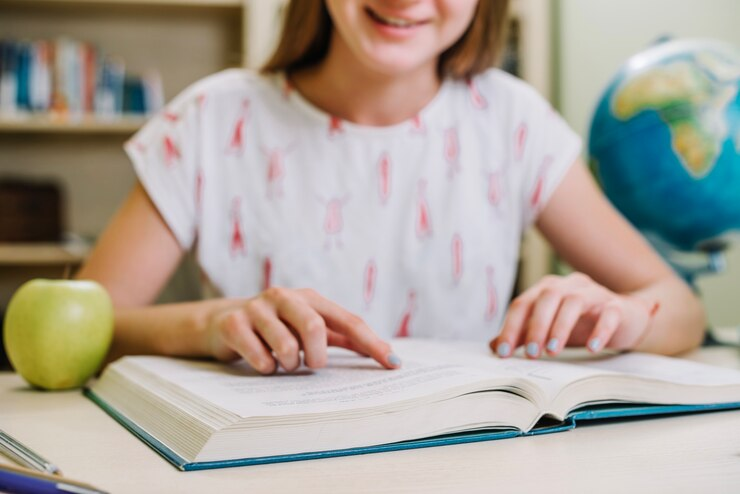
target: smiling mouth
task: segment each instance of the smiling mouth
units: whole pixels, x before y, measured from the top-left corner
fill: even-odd
[[[416,21],[397,17],[380,15],[369,7],[366,7],[365,10],[372,19],[377,22],[384,25],[396,28],[412,28],[426,23],[428,21]]]

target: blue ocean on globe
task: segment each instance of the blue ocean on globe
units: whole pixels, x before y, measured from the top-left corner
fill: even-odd
[[[740,231],[740,50],[731,45],[707,40],[673,40],[656,45],[631,58],[609,85],[599,102],[593,117],[589,139],[590,166],[606,195],[625,217],[654,242],[678,251],[717,251]]]

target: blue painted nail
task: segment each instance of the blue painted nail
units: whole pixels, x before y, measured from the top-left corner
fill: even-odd
[[[598,351],[600,347],[600,339],[598,338],[593,338],[588,344],[589,349],[594,352]]]
[[[393,353],[392,353],[387,356],[387,362],[392,366],[397,367],[401,365],[401,360],[398,356]]]
[[[539,351],[539,344],[535,342],[531,342],[526,345],[526,352],[528,356],[535,357],[538,355]]]
[[[555,352],[557,350],[559,343],[557,338],[552,338],[548,341],[547,346],[547,350],[551,352]]]
[[[501,357],[507,357],[510,353],[511,349],[510,344],[506,342],[501,342],[497,347],[497,354]]]

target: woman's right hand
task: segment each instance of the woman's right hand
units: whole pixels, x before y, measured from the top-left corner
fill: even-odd
[[[301,364],[301,351],[303,351],[303,363],[310,368],[321,368],[327,364],[327,346],[343,347],[373,358],[386,368],[392,369],[400,366],[400,359],[392,353],[390,345],[378,337],[362,319],[323,297],[311,289],[292,289],[272,287],[236,306],[223,310],[212,316],[208,326],[210,345],[213,356],[222,361],[244,358],[254,369],[263,374],[273,374],[279,365],[289,372],[295,371]]]

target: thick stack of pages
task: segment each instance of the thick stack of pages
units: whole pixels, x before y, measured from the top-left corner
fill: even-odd
[[[107,412],[179,468],[187,470],[313,458],[483,440],[559,431],[574,427],[576,421],[629,416],[740,408],[740,372],[682,360],[636,353],[596,358],[584,356],[567,360],[498,359],[482,344],[400,340],[392,343],[405,364],[401,370],[384,370],[374,361],[342,350],[331,349],[328,368],[313,371],[305,369],[296,373],[261,376],[242,362],[230,364],[147,356],[126,357],[110,365],[86,393]]]

